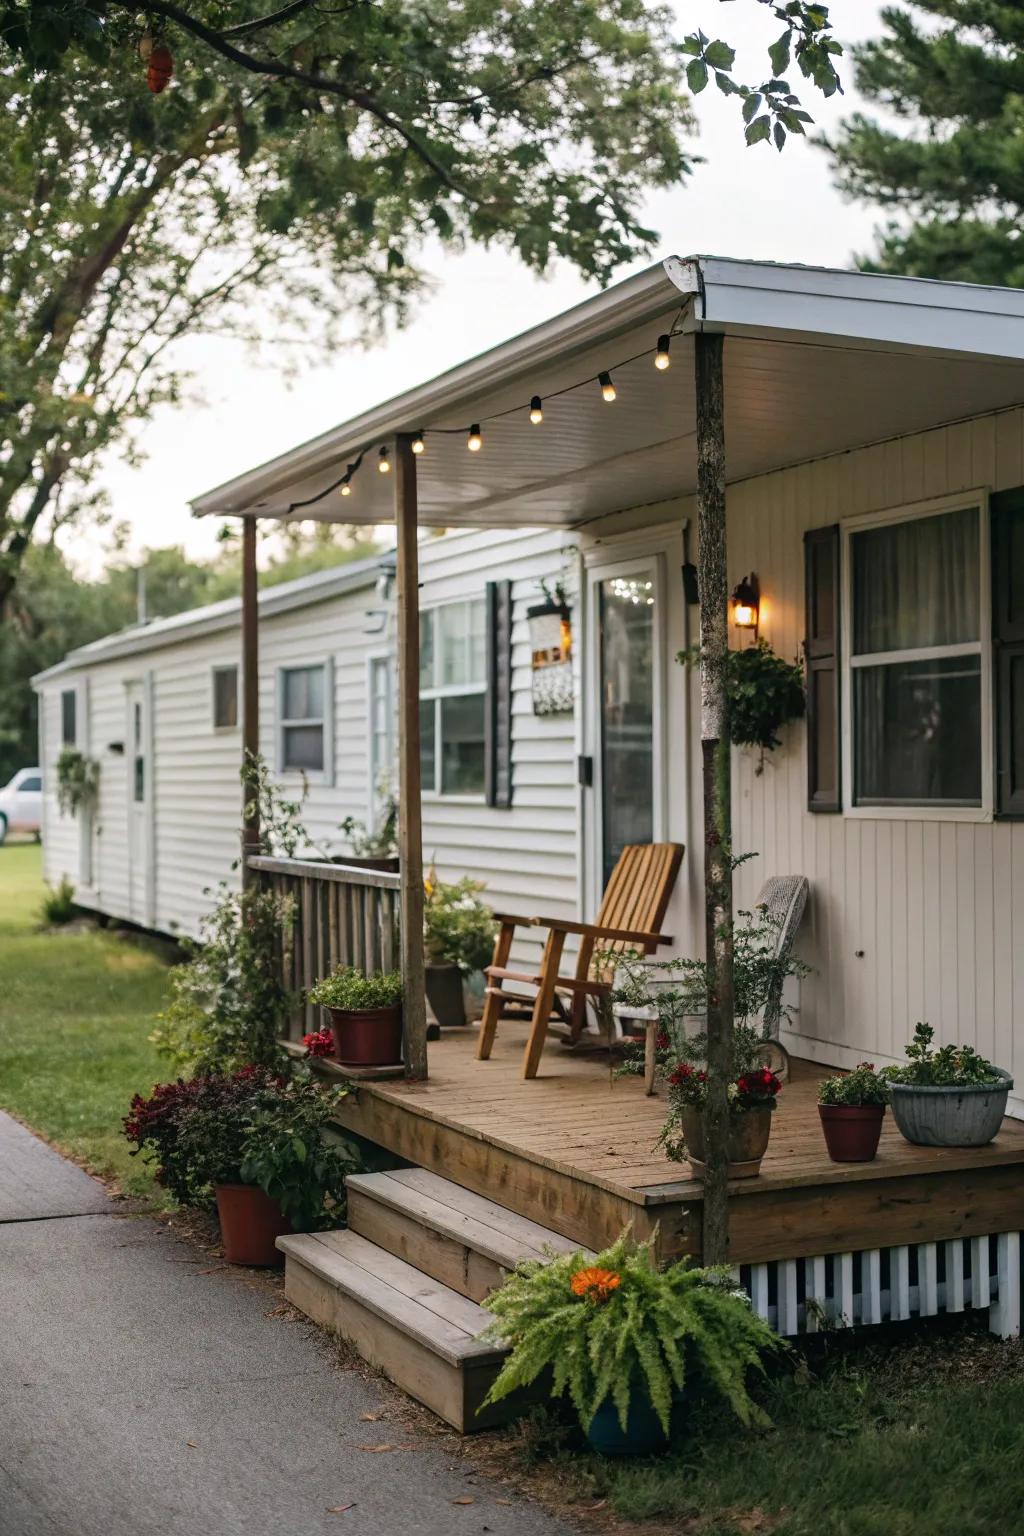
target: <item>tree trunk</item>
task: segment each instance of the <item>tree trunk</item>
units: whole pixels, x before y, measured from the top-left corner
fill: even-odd
[[[257,520],[253,515],[242,518],[242,695],[243,793],[242,878],[244,887],[254,882],[248,866],[249,856],[259,853],[261,844],[259,802],[255,777],[249,770],[255,769],[259,753],[258,605],[257,596]]]
[[[705,940],[708,969],[708,1088],[705,1122],[706,1167],[704,1184],[702,1258],[705,1264],[726,1263],[728,1255],[727,1149],[730,1111],[727,1090],[732,1074],[734,1002],[733,966],[731,814],[731,774],[727,688],[728,626],[723,358],[722,335],[696,333],[695,348],[701,715],[704,815]]]

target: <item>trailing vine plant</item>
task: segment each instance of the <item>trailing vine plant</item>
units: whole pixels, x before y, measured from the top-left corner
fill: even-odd
[[[803,671],[799,663],[790,663],[776,653],[765,639],[759,637],[753,646],[728,652],[726,683],[729,703],[730,738],[735,745],[758,748],[759,756],[755,771],[759,776],[764,770],[765,754],[781,745],[780,731],[789,723],[805,716],[806,700]],[[699,660],[699,649],[678,652],[677,660],[690,666]]]
[[[56,763],[58,804],[61,814],[77,815],[80,810],[90,810],[96,805],[99,789],[100,765],[95,759],[88,757],[74,747],[67,746],[62,749]]]

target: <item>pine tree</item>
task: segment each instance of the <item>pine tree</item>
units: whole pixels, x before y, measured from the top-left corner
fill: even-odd
[[[1024,6],[1012,0],[917,0],[913,4],[885,9],[883,35],[852,50],[857,88],[863,96],[899,121],[893,127],[861,112],[846,119],[838,137],[829,144],[840,188],[854,198],[878,205],[887,212],[875,253],[858,259],[864,269],[1024,287],[1024,249],[1020,237],[1024,197]]]

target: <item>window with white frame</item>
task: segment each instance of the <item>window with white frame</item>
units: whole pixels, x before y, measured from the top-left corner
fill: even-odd
[[[214,666],[212,683],[213,695],[213,727],[221,731],[238,727],[238,667],[234,664]]]
[[[852,804],[858,807],[988,808],[991,797],[988,781],[988,649],[982,642],[987,620],[985,522],[978,504],[893,518],[868,519],[848,525],[847,576],[849,587],[848,698]]]
[[[485,787],[486,646],[486,605],[483,598],[443,605],[421,612],[420,710],[422,787],[425,792],[446,795],[482,795]]]
[[[278,770],[318,774],[326,772],[328,766],[329,738],[327,711],[330,702],[326,664],[320,664],[280,668],[278,676]]]
[[[373,804],[384,787],[390,784],[393,778],[395,751],[395,717],[394,662],[390,655],[375,655],[368,659],[368,702],[370,797]]]
[[[73,688],[61,692],[60,698],[61,710],[61,741],[63,746],[75,746],[77,742],[77,690]]]

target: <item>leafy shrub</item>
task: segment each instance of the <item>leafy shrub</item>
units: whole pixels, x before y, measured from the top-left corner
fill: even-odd
[[[222,883],[214,909],[203,922],[201,943],[187,945],[191,959],[171,975],[172,1000],[151,1036],[159,1052],[180,1068],[198,1075],[225,1072],[248,1065],[279,1066],[287,1059],[279,1042],[286,1031],[293,999],[283,982],[294,923],[294,901],[254,887],[237,892]],[[281,965],[281,950],[285,950],[285,966]]]
[[[401,975],[397,972],[366,975],[353,966],[341,966],[311,989],[308,994],[310,1001],[323,1007],[345,1011],[390,1008],[402,1003],[403,987]]]
[[[75,747],[65,746],[59,754],[56,765],[58,806],[61,814],[77,815],[80,809],[88,809],[95,805],[99,790],[100,764],[95,760],[87,757]]]
[[[599,1407],[611,1397],[625,1431],[631,1397],[645,1389],[667,1435],[674,1391],[683,1389],[692,1371],[699,1370],[703,1382],[727,1401],[743,1424],[766,1424],[766,1415],[750,1398],[746,1378],[750,1368],[761,1368],[766,1354],[784,1347],[765,1322],[752,1314],[745,1295],[735,1291],[727,1270],[690,1268],[680,1263],[659,1270],[649,1244],[637,1245],[626,1231],[615,1244],[594,1259],[580,1252],[522,1263],[486,1304],[495,1317],[487,1335],[510,1345],[512,1350],[486,1400],[494,1403],[551,1369],[553,1397],[568,1394],[584,1428],[588,1427]]]
[[[425,955],[428,964],[453,964],[465,973],[481,970],[491,962],[497,925],[490,908],[480,900],[478,894],[485,886],[467,876],[454,883],[441,882],[431,870],[425,881],[424,933]]]
[[[326,1089],[305,1076],[288,1079],[267,1069],[247,1067],[234,1073],[200,1077],[156,1086],[148,1100],[137,1094],[123,1123],[126,1136],[149,1161],[157,1160],[157,1179],[184,1205],[210,1205],[217,1183],[241,1183],[255,1185],[280,1204],[296,1230],[317,1230],[336,1225],[345,1201],[344,1178],[359,1165],[353,1146],[326,1130],[345,1088]]]
[[[959,1086],[996,1083],[1002,1081],[991,1063],[968,1045],[948,1045],[933,1051],[934,1030],[927,1022],[918,1022],[915,1027],[914,1038],[906,1048],[907,1064],[883,1068],[882,1074],[889,1082],[919,1086]]]
[[[850,1073],[831,1077],[820,1084],[818,1098],[820,1104],[853,1106],[872,1105],[885,1105],[890,1101],[891,1093],[886,1079],[876,1072],[872,1063],[862,1062]]]
[[[57,926],[66,924],[74,919],[79,910],[74,900],[75,889],[67,876],[63,876],[56,887],[48,886],[40,904],[39,912],[40,920],[48,926]]]

